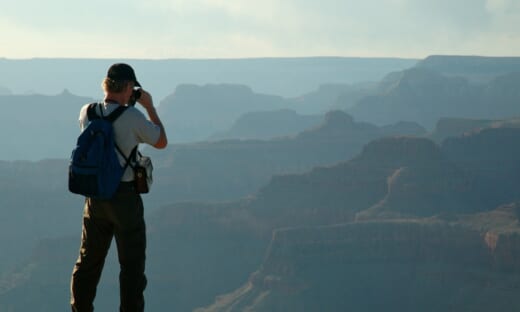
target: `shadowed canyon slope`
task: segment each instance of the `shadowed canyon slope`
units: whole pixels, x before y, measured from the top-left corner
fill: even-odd
[[[513,205],[504,223],[515,225],[505,232],[500,231],[502,224],[496,224],[485,230],[475,229],[476,221],[464,219],[451,223],[437,220],[361,222],[332,226],[290,229],[275,231],[266,258],[258,271],[251,275],[247,283],[233,292],[219,297],[213,305],[197,312],[224,311],[416,311],[515,311],[520,308],[520,301],[516,295],[520,278],[520,268],[517,261],[520,254],[520,230],[517,216],[519,209],[518,205]],[[479,217],[494,220],[497,211]]]
[[[519,144],[520,129],[500,128],[479,131],[439,146],[424,138],[383,138],[370,142],[358,156],[347,162],[314,169],[306,173],[277,176],[254,196],[243,200],[217,204],[191,202],[166,206],[149,216],[149,306],[152,311],[159,311],[168,297],[174,307],[184,311],[206,306],[209,311],[241,311],[247,307],[254,311],[299,310],[303,307],[309,311],[357,309],[376,312],[383,304],[391,311],[413,311],[423,307],[428,311],[471,308],[483,312],[492,305],[474,298],[489,298],[501,311],[513,311],[509,307],[517,308],[518,262],[518,207],[519,191],[512,188],[486,194],[497,199],[480,201],[481,188],[501,177],[514,184],[520,177],[508,172],[516,170],[514,162],[505,162],[502,172],[483,171],[504,158],[502,154],[516,155]],[[30,294],[31,285],[51,283],[50,275],[67,278],[77,241],[47,241],[46,250],[53,250],[33,259],[16,271],[25,274],[0,293],[0,306],[14,304],[18,293]],[[99,294],[99,307],[113,307],[117,291],[114,267],[106,275],[112,282],[106,282]],[[473,150],[488,150],[487,155],[460,159],[456,146],[472,146]],[[47,288],[52,299],[67,295],[67,282]],[[503,149],[493,153],[497,138],[502,138]],[[29,295],[28,303],[35,298]]]
[[[156,160],[155,164],[160,168],[161,175],[157,177],[155,192],[160,194],[154,197],[164,203],[182,200],[228,200],[249,195],[255,192],[276,174],[305,172],[319,165],[330,165],[350,159],[360,151],[365,144],[376,138],[398,135],[421,135],[425,130],[415,124],[400,124],[384,127],[378,127],[365,123],[357,122],[344,112],[334,111],[327,114],[317,126],[302,132],[294,136],[269,140],[231,140],[171,145],[169,153],[150,151],[150,155]]]
[[[317,165],[333,164],[350,158],[361,150],[362,146],[373,138],[395,133],[392,127],[383,129],[370,125],[357,123],[343,112],[332,112],[315,128],[292,138],[267,141],[233,141],[211,142],[170,146],[166,151],[153,152],[147,149],[145,153],[152,156],[156,169],[154,175],[155,182],[152,194],[145,196],[148,211],[152,211],[163,205],[186,200],[231,200],[253,194],[262,186],[268,183],[272,175],[290,172],[304,172]],[[82,198],[67,191],[67,159],[35,162],[22,161],[14,162],[4,161],[0,163],[1,185],[0,233],[4,254],[0,261],[0,272],[15,263],[18,259],[26,255],[36,240],[43,236],[55,237],[76,231],[81,214]],[[11,234],[20,228],[21,222],[27,230],[17,236],[17,244],[12,244]],[[406,129],[398,126],[397,130],[406,135]],[[52,233],[45,234],[49,229],[49,224],[53,225]],[[412,126],[410,131],[417,130]]]
[[[499,197],[506,204],[499,207],[483,200],[483,185],[490,187],[497,181],[492,178],[496,174],[507,180],[510,171],[517,172],[512,162],[505,163],[502,173],[483,172],[478,168],[489,168],[503,157],[503,152],[516,156],[518,130],[494,129],[457,139],[440,149],[424,139],[383,139],[368,145],[361,156],[341,166],[363,167],[365,175],[378,169],[383,174],[369,186],[361,183],[359,189],[353,190],[340,180],[342,195],[335,200],[345,205],[332,208],[326,196],[317,195],[318,199],[307,206],[309,198],[298,201],[299,197],[288,185],[300,185],[300,194],[308,194],[304,186],[327,185],[323,179],[319,183],[317,178],[325,175],[326,169],[316,169],[308,175],[281,178],[278,190],[285,186],[286,194],[296,194],[274,207],[286,213],[284,220],[276,219],[279,227],[291,226],[287,229],[275,231],[264,262],[243,286],[228,294],[219,296],[214,304],[198,311],[340,311],[455,311],[460,310],[483,311],[516,311],[520,306],[516,294],[520,277],[519,219],[520,213],[518,188],[486,193],[487,197]],[[489,150],[485,157],[476,156],[472,167],[455,157],[459,143]],[[350,202],[363,196],[362,190],[375,189],[379,184],[381,202],[373,205],[365,201],[363,210]],[[398,178],[391,168],[406,168],[414,173]],[[490,149],[499,136],[504,149],[495,152]],[[439,169],[435,176],[430,175],[438,170],[431,170],[430,164]],[[516,140],[509,135],[510,131],[516,131]],[[351,223],[353,219],[361,220],[360,215],[367,220]],[[343,177],[352,176],[352,172],[345,171]],[[321,194],[327,192],[318,190],[313,194]],[[328,195],[341,193],[330,190]],[[318,226],[344,222],[338,225]],[[256,208],[268,207],[267,203]]]

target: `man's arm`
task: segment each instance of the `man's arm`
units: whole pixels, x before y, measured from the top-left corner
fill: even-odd
[[[156,148],[161,149],[165,148],[168,144],[167,137],[164,128],[160,119],[153,104],[153,100],[152,99],[151,94],[142,89],[141,90],[141,95],[138,101],[145,109],[151,122],[159,126],[160,130],[160,135],[158,140],[153,146]]]

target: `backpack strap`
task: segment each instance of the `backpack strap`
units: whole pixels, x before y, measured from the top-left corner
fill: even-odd
[[[120,104],[120,106],[107,116],[106,117],[105,119],[111,122],[114,122],[125,110],[129,108],[128,106],[121,106]]]
[[[107,116],[104,116],[102,106],[101,108],[102,103],[90,103],[87,109],[87,114],[88,120],[100,119],[104,119],[110,122],[114,122],[127,108],[128,110],[128,106],[120,106]],[[96,111],[96,107],[99,107],[99,110],[101,114],[101,116],[98,115]]]
[[[117,150],[124,159],[125,161],[125,165],[123,170],[127,170],[125,169],[129,166],[133,168],[135,167],[131,164],[131,161],[133,158],[134,162],[137,162],[137,153],[139,153],[137,144],[132,150],[129,157],[127,158],[118,146],[115,143],[115,146]]]
[[[89,121],[92,120],[101,118],[97,114],[95,110],[98,103],[90,103],[87,109],[87,117]]]

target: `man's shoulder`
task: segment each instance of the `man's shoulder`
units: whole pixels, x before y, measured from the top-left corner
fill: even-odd
[[[127,117],[128,118],[136,119],[140,119],[145,118],[144,114],[139,109],[134,106],[128,106],[123,115]]]

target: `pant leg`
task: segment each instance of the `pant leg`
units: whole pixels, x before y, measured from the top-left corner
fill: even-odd
[[[118,251],[118,255],[120,266],[120,312],[139,312],[144,311],[144,292],[147,282],[145,274],[146,229],[143,212],[143,205],[141,197],[137,194],[131,194],[115,200],[120,204],[115,211],[119,214],[117,218],[118,222],[115,225],[114,233]]]
[[[87,198],[85,205],[83,219],[80,253],[73,270],[71,284],[71,306],[73,312],[93,311],[93,303],[96,293],[97,286],[99,282],[107,253],[109,249],[113,235],[113,227],[108,221],[103,218],[103,205]]]

